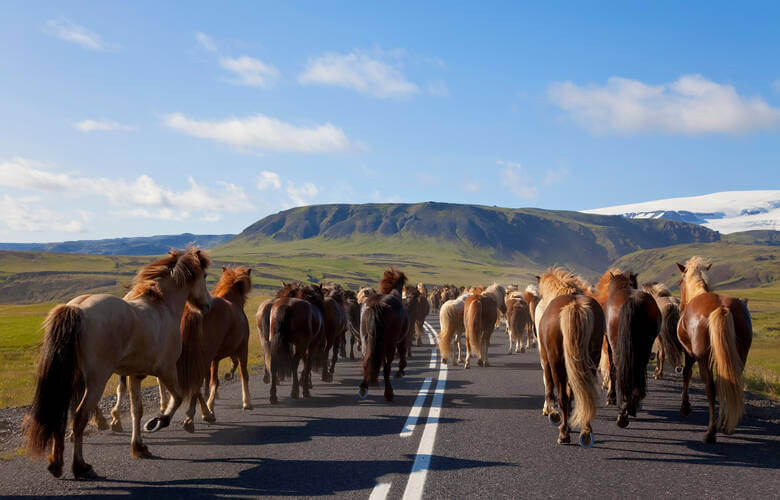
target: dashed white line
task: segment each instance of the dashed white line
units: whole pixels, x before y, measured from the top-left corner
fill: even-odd
[[[391,482],[378,482],[375,487],[372,491],[369,497],[369,500],[385,500],[389,494],[392,484]]]

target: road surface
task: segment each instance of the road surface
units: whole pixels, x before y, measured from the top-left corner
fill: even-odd
[[[280,405],[268,404],[268,386],[255,374],[250,383],[255,410],[241,411],[240,384],[223,385],[216,409],[218,423],[208,426],[197,417],[195,435],[181,430],[181,409],[171,427],[144,438],[157,459],[134,460],[129,457],[129,433],[95,432],[85,441],[85,456],[101,477],[93,481],[74,481],[70,472],[70,445],[66,450],[66,472],[62,479],[51,478],[43,463],[20,457],[0,462],[0,496],[138,495],[143,497],[258,496],[289,497],[334,496],[356,498],[421,498],[614,497],[777,498],[780,493],[780,423],[755,417],[758,409],[748,406],[748,414],[732,437],[718,436],[719,444],[707,445],[701,442],[706,427],[706,403],[698,379],[692,386],[693,415],[683,420],[679,415],[679,378],[663,382],[651,380],[644,408],[625,430],[616,427],[614,407],[602,407],[593,426],[596,445],[591,449],[556,444],[557,431],[541,414],[543,392],[537,351],[505,355],[506,336],[502,327],[493,334],[490,368],[442,367],[431,344],[416,348],[405,378],[394,382],[396,401],[385,404],[381,388],[372,388],[364,401],[356,396],[360,378],[359,361],[338,360],[335,383],[315,382],[312,399],[289,399],[289,382],[280,387]],[[438,331],[438,317],[428,316],[430,331]]]

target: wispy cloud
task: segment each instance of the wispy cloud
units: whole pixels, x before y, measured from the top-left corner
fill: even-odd
[[[504,166],[501,172],[501,179],[504,185],[513,193],[520,198],[525,199],[534,199],[537,195],[537,189],[536,184],[532,176],[522,164],[518,162],[502,160],[497,160],[497,164]]]
[[[220,66],[234,74],[236,78],[230,79],[231,83],[262,88],[267,88],[281,75],[276,67],[266,64],[259,60],[246,56],[242,56],[238,58],[233,58],[223,57],[219,59]]]
[[[301,185],[297,186],[290,181],[287,181],[286,192],[294,206],[301,206],[311,204],[319,192],[319,190],[312,182],[307,182]]]
[[[445,98],[450,96],[450,92],[446,82],[442,81],[434,81],[430,82],[426,85],[426,89],[429,95],[436,97]]]
[[[558,183],[564,179],[569,175],[569,170],[564,167],[556,169],[550,169],[545,172],[543,183],[546,186],[550,186]]]
[[[133,130],[133,127],[128,126],[112,120],[94,120],[89,119],[74,123],[74,127],[83,133],[87,133],[95,131],[128,131]]]
[[[175,113],[164,116],[166,126],[192,136],[209,139],[236,147],[262,150],[307,153],[327,153],[351,151],[360,149],[359,145],[350,141],[342,129],[329,123],[311,126],[297,126],[261,114],[257,114],[244,118],[232,118],[216,121],[208,121],[191,119],[181,113]]]
[[[700,75],[686,75],[673,82],[659,85],[651,85],[635,80],[619,77],[609,78],[605,86],[593,85],[580,86],[570,81],[552,83],[548,90],[551,100],[581,126],[596,134],[613,133],[628,134],[646,132],[657,132],[673,134],[740,133],[758,130],[774,129],[780,126],[780,109],[772,107],[760,97],[746,97],[739,94],[733,86],[712,81]]]
[[[277,173],[270,171],[262,171],[257,178],[257,188],[262,191],[269,189],[281,189],[281,181],[280,177]]]
[[[17,198],[4,194],[0,198],[0,212],[3,216],[0,220],[8,229],[16,231],[29,232],[49,231],[73,233],[85,231],[84,221],[77,218],[64,217],[59,211],[53,211],[40,205],[41,198],[37,197],[31,197]],[[82,211],[82,220],[88,214]]]
[[[389,98],[406,98],[417,94],[421,91],[417,84],[411,82],[404,76],[399,67],[386,57],[384,52],[378,50],[371,53],[355,49],[352,53],[343,54],[334,52],[328,52],[318,57],[309,58],[304,71],[299,77],[299,81],[304,84],[315,84],[335,86],[352,89],[362,94],[382,99]]]
[[[100,35],[82,26],[76,24],[64,18],[48,20],[44,26],[44,32],[68,42],[76,44],[88,50],[103,51],[111,50],[117,48],[117,46],[107,44]]]
[[[468,180],[463,183],[463,188],[465,191],[472,192],[476,192],[480,190],[481,186],[479,182],[472,180]]]
[[[204,33],[198,31],[195,36],[196,40],[201,47],[205,50],[209,52],[216,52],[217,48],[212,38]]]
[[[300,185],[296,185],[293,181],[287,180],[286,187],[282,190],[282,178],[277,173],[270,171],[262,171],[257,178],[257,188],[261,191],[282,192],[286,195],[286,199],[280,200],[280,204],[286,208],[311,204],[320,192],[318,187],[311,182],[306,182]]]

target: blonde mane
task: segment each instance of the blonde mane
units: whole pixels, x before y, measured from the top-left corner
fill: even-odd
[[[645,283],[641,286],[646,293],[650,293],[652,296],[657,298],[662,297],[672,297],[671,292],[667,285],[663,283],[659,282],[653,282],[649,283]]]
[[[548,268],[550,269],[540,277],[538,291],[547,303],[554,298],[561,295],[572,294],[583,294],[588,288],[587,284],[585,280],[571,272],[567,271],[561,267]]]
[[[595,287],[595,291],[592,296],[603,306],[605,305],[609,294],[609,283],[613,275],[623,274],[623,272],[620,268],[614,267],[608,269],[599,279],[599,280]]]
[[[538,286],[534,284],[530,284],[526,287],[525,292],[530,293],[533,295],[537,295],[538,297]]]
[[[223,298],[234,289],[238,289],[240,297],[245,298],[251,289],[251,268],[245,266],[227,267],[222,266],[223,273],[212,294],[213,296]]]
[[[162,292],[159,282],[165,279],[170,279],[178,286],[182,286],[188,281],[194,278],[198,273],[206,270],[210,262],[208,254],[197,247],[193,247],[184,251],[176,250],[171,250],[168,255],[143,267],[136,275],[133,280],[129,292],[124,296],[125,300],[131,300],[144,297],[154,300],[162,300]]]
[[[712,264],[705,261],[700,256],[692,256],[685,264],[685,272],[682,277],[681,288],[685,287],[685,298],[687,303],[698,295],[710,292],[711,287],[709,278],[707,271]],[[681,304],[683,307],[685,304]]]

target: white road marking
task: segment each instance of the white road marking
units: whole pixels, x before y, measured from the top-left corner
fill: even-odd
[[[389,494],[392,484],[391,482],[378,482],[375,487],[372,491],[369,497],[369,500],[385,500]]]
[[[428,414],[420,443],[416,454],[415,459],[403,497],[404,500],[413,500],[422,499],[424,487],[434,448],[435,439],[443,402],[443,398],[447,376],[447,365],[443,363],[440,367],[437,382],[431,406]]]
[[[432,378],[427,376],[424,380],[408,416],[405,424],[400,433],[400,438],[408,437],[412,435],[418,421],[431,386]],[[432,363],[435,363],[435,355],[432,360]]]

